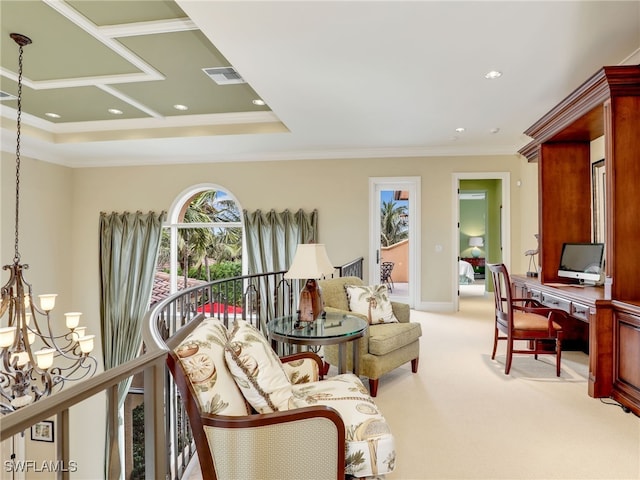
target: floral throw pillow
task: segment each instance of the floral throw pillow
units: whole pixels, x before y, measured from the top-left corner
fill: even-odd
[[[245,398],[258,413],[266,413],[287,410],[292,386],[286,374],[278,357],[263,334],[245,320],[237,320],[225,347],[225,360],[237,384]]]
[[[349,285],[345,287],[347,295],[350,311],[367,316],[369,324],[390,323],[397,323],[398,321],[393,312],[386,285],[358,286]]]
[[[247,415],[249,411],[248,407],[230,372],[227,367],[224,355],[224,350],[227,339],[227,330],[219,319],[210,318],[203,321],[195,328],[175,350],[180,362],[192,385],[201,410],[204,412],[221,415]]]

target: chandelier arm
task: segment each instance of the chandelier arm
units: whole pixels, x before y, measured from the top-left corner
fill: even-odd
[[[8,352],[3,351],[2,356],[3,369],[0,373],[0,386],[4,394],[5,387],[10,387],[11,383],[16,381],[17,377],[15,373],[17,371],[12,366],[8,359]]]
[[[63,368],[61,367],[56,367],[50,370],[52,380],[51,385],[51,391],[59,385],[61,386],[68,381],[77,381],[95,373],[97,369],[97,362],[94,357],[86,356],[76,360],[73,364]],[[77,372],[81,372],[80,376],[73,376]]]
[[[75,353],[76,349],[74,345],[74,349],[70,351],[74,354],[70,355],[68,354],[69,352],[62,351],[57,348],[58,353],[55,358],[61,357],[74,362],[71,366],[58,367],[61,371],[65,371],[70,369],[77,362],[81,361],[86,354],[82,353],[79,354]]]
[[[60,389],[64,382],[64,378],[60,376],[54,376],[48,371],[43,371],[35,368],[31,368],[30,379],[34,381],[29,383],[31,391],[34,395],[34,402],[46,395],[47,396],[51,394],[56,386],[60,384]],[[38,388],[38,384],[34,382],[39,380],[43,384],[43,389]],[[38,373],[40,378],[37,378],[34,374],[34,372]]]

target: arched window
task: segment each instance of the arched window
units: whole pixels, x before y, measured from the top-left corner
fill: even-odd
[[[242,274],[243,233],[242,210],[238,202],[230,192],[219,185],[211,184],[201,184],[189,188],[181,193],[174,202],[169,212],[158,257],[158,269],[152,304],[179,290],[216,279],[234,277]]]

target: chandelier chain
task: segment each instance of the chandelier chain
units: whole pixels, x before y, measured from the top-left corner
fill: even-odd
[[[15,233],[15,247],[14,264],[2,267],[9,272],[9,280],[0,290],[2,298],[0,304],[0,396],[0,415],[9,414],[61,389],[66,381],[80,380],[93,375],[97,369],[97,359],[90,355],[93,349],[94,335],[85,335],[86,327],[79,325],[81,312],[65,312],[66,333],[55,333],[50,314],[55,304],[55,294],[40,295],[40,307],[34,304],[31,285],[23,278],[23,271],[29,267],[20,263],[19,242],[19,204],[21,159],[20,154],[22,102],[23,47],[32,43],[30,38],[17,32],[9,35],[19,46],[18,68],[17,111]]]
[[[19,245],[19,198],[20,176],[20,168],[21,164],[20,159],[21,120],[22,107],[21,103],[22,93],[23,53],[23,46],[19,44],[18,73],[18,84],[17,107],[17,131],[16,154],[16,178],[15,211],[15,243],[14,264],[18,264],[20,260]]]

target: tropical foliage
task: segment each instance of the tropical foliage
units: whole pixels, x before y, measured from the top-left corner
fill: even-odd
[[[240,275],[241,271],[242,249],[242,234],[241,227],[227,225],[231,223],[237,223],[241,221],[240,212],[235,202],[216,190],[209,190],[198,194],[192,199],[185,210],[182,223],[203,224],[210,224],[206,227],[178,228],[178,253],[179,275],[208,281]],[[163,234],[158,264],[169,266],[170,239],[168,229]]]
[[[406,205],[402,205],[392,200],[382,202],[380,214],[381,224],[381,237],[380,241],[382,247],[390,246],[408,238],[408,225],[407,221],[408,215],[408,210]]]

